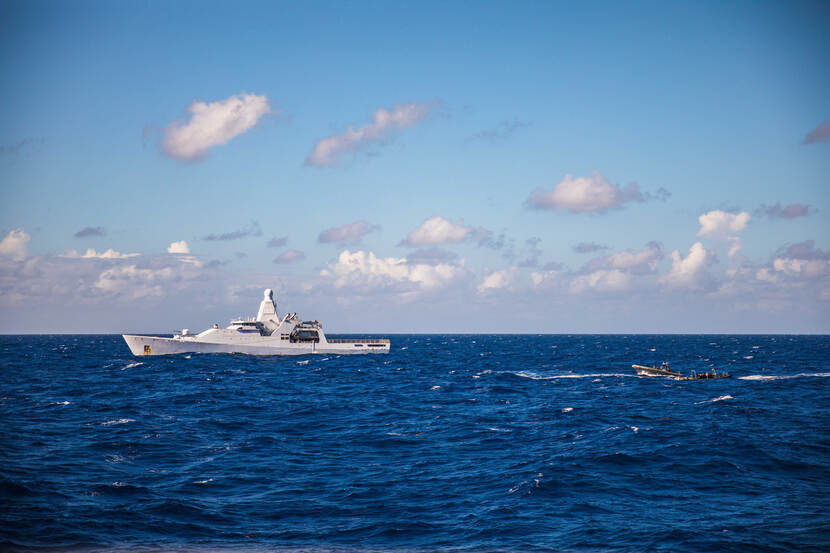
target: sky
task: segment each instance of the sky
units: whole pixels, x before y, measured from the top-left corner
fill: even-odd
[[[322,321],[328,332],[419,333],[473,332],[524,333],[830,333],[830,5],[823,2],[72,2],[6,1],[0,9],[0,332],[168,332],[186,327],[194,330],[255,313],[264,288],[274,288],[279,310]]]

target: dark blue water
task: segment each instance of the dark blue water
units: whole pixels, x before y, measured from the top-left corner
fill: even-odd
[[[139,550],[546,551],[825,551],[830,547],[830,341],[827,336],[542,336],[423,335],[393,337],[390,355],[288,358],[215,355],[133,358],[119,336],[0,336],[0,550]],[[652,364],[666,359],[683,372],[714,367],[732,372],[732,379],[693,383],[634,376],[630,363]]]

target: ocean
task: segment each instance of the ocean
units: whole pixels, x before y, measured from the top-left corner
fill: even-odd
[[[830,551],[830,336],[765,335],[393,335],[390,355],[356,356],[255,357],[240,355],[188,355],[136,358],[116,335],[0,336],[0,551],[338,551],[349,552],[702,551]],[[714,381],[680,381],[636,376],[630,364],[658,364],[664,360],[680,371],[726,370],[733,377]]]

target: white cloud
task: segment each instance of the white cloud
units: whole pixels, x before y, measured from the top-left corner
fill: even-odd
[[[371,143],[384,139],[396,130],[412,126],[422,121],[436,105],[436,102],[418,103],[411,103],[395,105],[391,111],[381,108],[376,110],[370,123],[356,129],[350,126],[343,134],[326,137],[317,142],[306,160],[307,165],[322,167],[336,165],[339,161],[342,154],[351,151],[356,151]]]
[[[594,171],[593,177],[574,177],[569,173],[549,192],[539,188],[532,192],[526,203],[532,207],[540,209],[562,209],[576,213],[602,213],[609,209],[619,207],[627,202],[642,202],[654,199],[664,199],[668,196],[668,192],[661,188],[655,196],[641,193],[636,183],[631,183],[622,188],[607,181],[599,171]]]
[[[138,253],[122,253],[110,248],[105,251],[99,252],[92,248],[89,248],[82,254],[75,250],[70,250],[61,255],[60,257],[80,259],[125,259],[135,257],[141,255]]]
[[[541,290],[553,287],[559,282],[560,272],[556,270],[549,270],[542,272],[532,272],[530,276],[534,289]]]
[[[516,279],[517,267],[510,267],[505,269],[495,271],[486,276],[476,288],[479,294],[483,294],[497,290],[506,288],[512,284]]]
[[[462,259],[458,264],[442,263],[433,265],[425,264],[409,264],[405,258],[388,257],[384,258],[377,257],[373,252],[343,250],[335,263],[320,272],[320,276],[332,280],[335,288],[358,288],[370,291],[387,288],[393,288],[401,284],[413,285],[417,288],[432,289],[445,286],[457,279],[465,273]]]
[[[425,246],[464,242],[473,229],[464,225],[462,220],[453,223],[442,217],[436,216],[428,219],[415,229],[410,232],[404,240],[403,243],[410,246]]]
[[[699,236],[706,236],[720,238],[724,238],[729,235],[739,232],[745,229],[751,217],[749,213],[745,212],[734,214],[719,210],[713,210],[699,216],[698,220],[701,226],[697,234]]]
[[[617,292],[625,290],[629,287],[632,279],[631,275],[618,269],[601,269],[590,273],[576,277],[571,281],[570,290],[574,293],[581,293],[590,290],[601,292]]]
[[[30,240],[30,236],[26,234],[23,228],[19,228],[11,231],[0,242],[0,256],[6,256],[11,258],[16,261],[20,261],[26,258],[28,251],[27,245]]]
[[[190,254],[189,244],[184,240],[172,242],[168,247],[167,252],[173,254]]]
[[[361,220],[356,222],[338,227],[327,229],[321,232],[318,237],[318,242],[323,243],[354,244],[358,244],[364,236],[379,229],[379,227]]]
[[[254,127],[262,117],[272,111],[265,95],[259,95],[244,93],[214,102],[194,101],[187,110],[191,115],[190,121],[185,123],[181,120],[176,120],[170,123],[165,130],[162,147],[165,153],[174,158],[184,160],[193,160],[205,157],[212,147],[224,144]]]
[[[688,254],[684,259],[679,250],[675,250],[671,253],[672,265],[670,272],[659,279],[660,282],[671,288],[688,289],[704,289],[710,285],[711,279],[707,269],[715,262],[715,257],[713,252],[705,248],[701,242],[696,242],[691,247]]]
[[[107,293],[114,294],[133,299],[148,296],[164,296],[164,284],[176,277],[177,273],[170,266],[159,269],[139,268],[135,265],[123,266],[113,267],[102,272],[94,284],[95,287]]]
[[[607,265],[612,268],[624,270],[635,273],[647,273],[654,272],[664,256],[663,248],[661,244],[657,242],[649,242],[641,251],[633,251],[629,250],[610,255],[606,259]]]
[[[485,245],[497,249],[504,245],[497,241],[492,240],[492,233],[484,228],[475,228],[464,225],[463,220],[459,220],[454,223],[440,216],[435,216],[426,220],[414,230],[410,231],[401,244],[414,247],[459,243],[469,240],[474,241],[480,245]]]

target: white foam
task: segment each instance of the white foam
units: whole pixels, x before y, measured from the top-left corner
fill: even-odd
[[[571,407],[566,407],[566,408],[561,409],[562,413],[567,413],[573,411],[573,408]]]
[[[743,359],[747,359],[747,360],[755,358],[754,357],[753,355],[749,355],[747,356],[743,356]]]
[[[639,429],[637,426],[629,426],[630,429],[635,433],[637,433]]]
[[[752,375],[740,377],[738,378],[742,380],[764,381],[777,380],[783,380],[799,378],[830,377],[830,373],[800,373],[795,375]]]
[[[614,377],[638,377],[640,375],[616,373],[603,373],[581,374],[570,374],[546,376],[537,374],[530,371],[521,371],[514,373],[510,373],[520,377],[536,380],[572,379],[575,378],[591,378]]]
[[[734,399],[733,396],[729,395],[724,395],[718,397],[703,401],[697,402],[694,403],[697,405],[707,403],[712,403],[725,400]]]
[[[213,479],[211,478],[209,478],[205,480],[194,481],[195,484],[206,484],[213,481]]]
[[[439,385],[435,385],[430,388],[430,390],[438,390],[442,387]]]
[[[127,424],[125,423],[135,422],[135,419],[123,418],[122,419],[112,420],[101,423],[101,425]]]
[[[132,362],[125,366],[123,369],[124,370],[132,368],[143,365],[145,363],[141,362]]]
[[[57,402],[53,402],[46,405],[68,405],[72,402],[66,401],[59,401]]]
[[[303,361],[297,361],[296,364],[301,365],[306,365],[310,362],[307,360]]]

